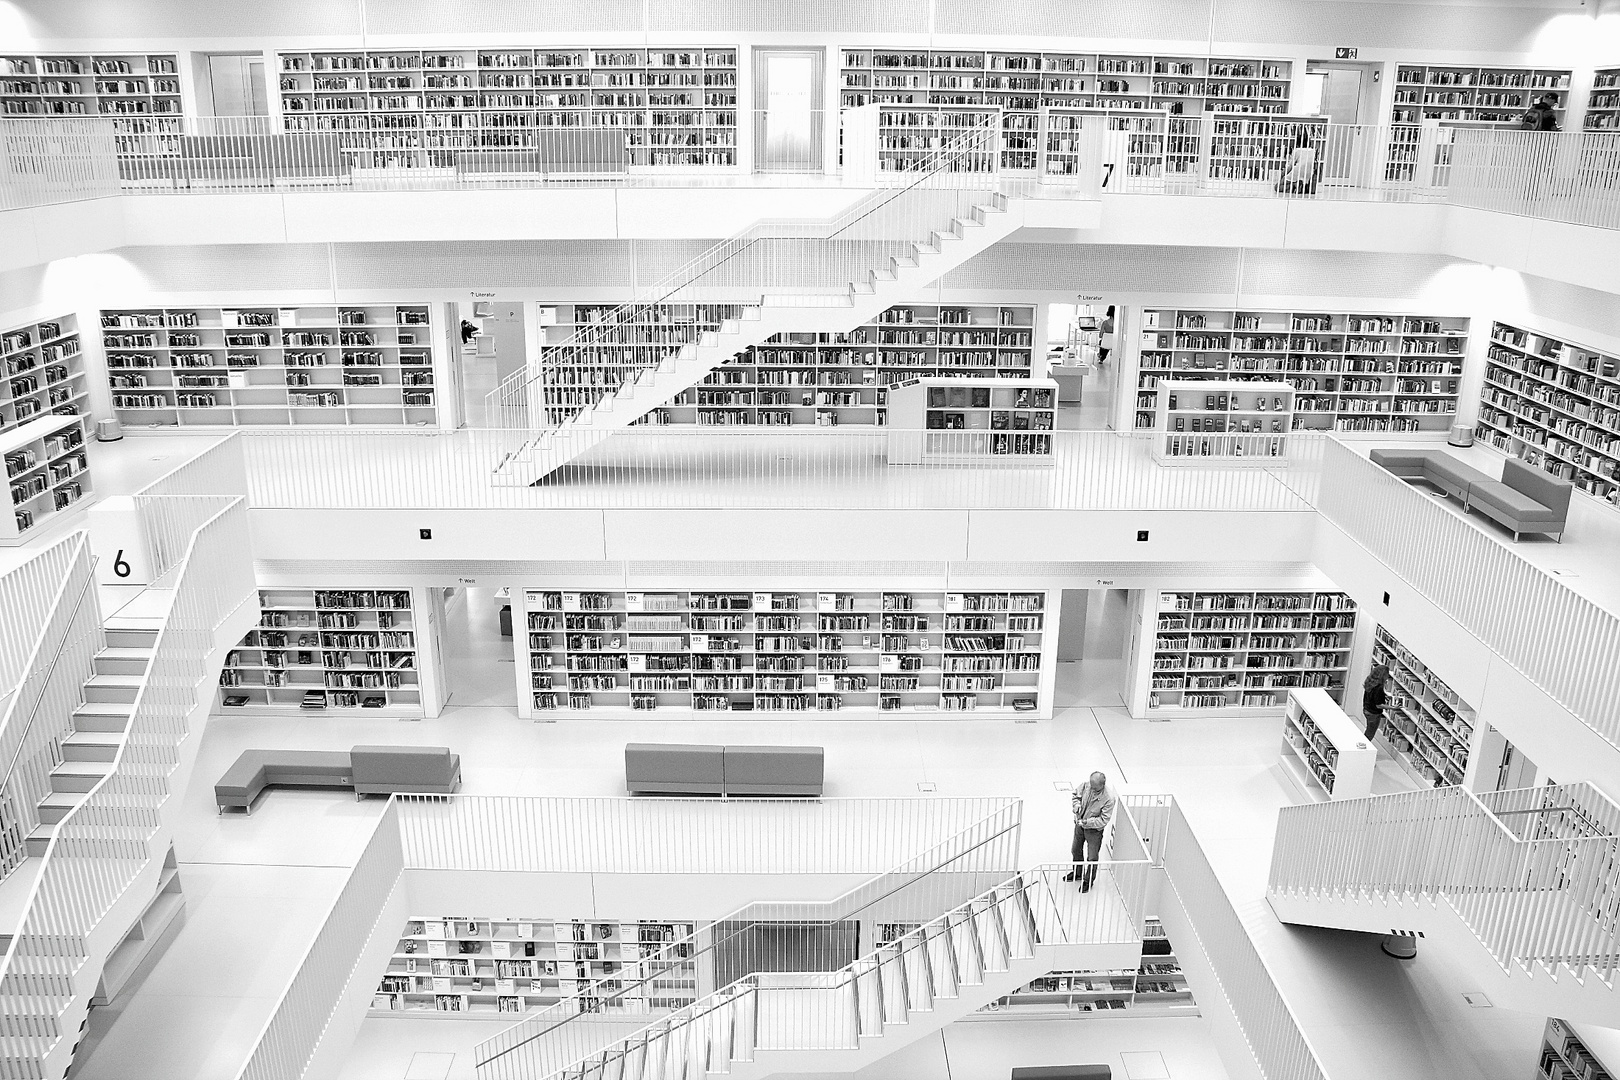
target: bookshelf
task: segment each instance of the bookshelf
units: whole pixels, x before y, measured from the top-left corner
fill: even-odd
[[[1584,493],[1620,507],[1620,357],[1500,322],[1492,326],[1476,436],[1494,447],[1572,483]]]
[[[1620,66],[1595,70],[1583,124],[1585,130],[1604,131],[1620,129]]]
[[[1286,459],[1288,434],[1292,429],[1294,387],[1279,381],[1231,382],[1233,381],[1179,381],[1159,396],[1154,455],[1162,464],[1278,465]]]
[[[970,304],[944,305],[909,304],[892,307],[865,325],[841,334],[790,333],[777,335],[736,355],[650,416],[647,423],[713,426],[829,426],[885,423],[889,387],[916,376],[1027,379],[1032,374],[1035,307],[1031,305]],[[667,305],[650,308],[635,334],[652,345],[668,349],[736,314],[730,307]],[[547,345],[562,343],[612,310],[610,305],[547,303],[541,307],[555,321],[545,327]],[[547,388],[548,414],[574,408],[587,388],[560,381]]]
[[[700,995],[693,922],[515,918],[494,919],[437,917],[408,919],[371,1003],[372,1013],[450,1014],[457,1018],[499,1018],[551,1005],[579,994],[581,1011],[630,1016],[670,1011],[692,1003]],[[646,986],[616,998],[613,1005],[584,992],[590,983],[605,980],[604,988]]]
[[[1547,1021],[1538,1065],[1537,1080],[1613,1080],[1617,1074],[1607,1067],[1587,1045],[1587,1041],[1573,1031],[1567,1021],[1550,1017]]]
[[[287,425],[426,426],[438,424],[434,365],[435,333],[428,304],[347,304],[293,307],[261,306],[124,309],[101,311],[102,340],[115,416],[128,427],[261,426]]]
[[[974,712],[1000,717],[1049,711],[1055,634],[1046,633],[1047,593],[891,591],[865,587],[844,591],[577,591],[566,589],[524,590],[524,638],[520,639],[523,715],[536,718],[571,710],[630,716],[663,709],[685,717],[699,711],[811,711],[863,715]]]
[[[1146,309],[1142,314],[1134,424],[1139,431],[1157,428],[1162,383],[1186,380],[1285,382],[1294,389],[1292,429],[1382,433],[1448,430],[1456,414],[1470,322],[1464,317],[1400,314]]]
[[[1142,955],[1137,969],[1053,971],[969,1015],[971,1019],[1047,1019],[1106,1016],[1125,1011],[1134,1016],[1199,1016],[1193,994],[1170,941],[1157,917],[1145,920]]]
[[[6,472],[10,514],[0,515],[0,544],[12,545],[24,542],[52,515],[66,510],[92,493],[84,435],[83,416],[50,414],[0,432],[0,456]]]
[[[1132,54],[936,49],[851,48],[843,50],[841,60],[841,100],[845,109],[871,104],[921,106],[960,110],[980,107],[1001,110],[1000,167],[1005,170],[1035,170],[1041,151],[1042,110],[1050,109],[1106,109],[1116,111],[1160,111],[1173,116],[1237,114],[1282,114],[1288,111],[1292,62],[1278,59]]]
[[[1424,785],[1437,787],[1462,784],[1469,768],[1477,725],[1476,712],[1381,624],[1375,630],[1373,663],[1387,665],[1399,690],[1389,700],[1385,723],[1375,737],[1415,780]]]
[[[731,166],[737,165],[737,49],[733,46],[657,46],[642,48],[600,47],[311,51],[277,53],[279,93],[285,131],[337,131],[353,164],[365,168],[454,168],[458,150],[517,151],[536,148],[541,130],[595,127],[623,128],[629,163],[640,168]]]
[[[118,54],[30,55],[0,54],[0,115],[7,117],[111,117],[121,150],[136,136],[181,132],[183,109],[177,54]]]
[[[1324,690],[1318,688],[1290,689],[1284,716],[1284,728],[1280,759],[1283,768],[1307,795],[1316,801],[1356,799],[1369,796],[1378,751],[1363,737],[1363,731]]]
[[[0,434],[48,414],[73,415],[86,411],[88,390],[76,317],[70,314],[0,331],[0,361],[6,378],[0,386]]]
[[[261,616],[258,624],[227,656],[220,677],[219,711],[282,713],[360,709],[374,715],[419,717],[423,715],[416,620],[409,589],[331,589],[279,588],[259,590]]]
[[[1005,458],[1008,465],[1049,465],[1054,461],[1053,438],[1057,384],[1051,379],[948,379],[919,377],[896,384],[890,392],[890,429],[887,440],[887,464],[985,464],[987,459]]]
[[[1426,122],[1451,121],[1509,126],[1517,123],[1539,94],[1552,93],[1558,98],[1554,110],[1562,129],[1568,104],[1571,71],[1520,67],[1402,64],[1398,64],[1390,120],[1392,126],[1384,179],[1392,181],[1413,181],[1422,176],[1427,154],[1436,151],[1425,143],[1422,125]]]
[[[993,109],[952,106],[899,106],[886,104],[879,107],[877,167],[880,173],[906,172],[922,168],[930,158],[971,132],[993,127],[995,114]],[[989,149],[984,155],[966,158],[953,166],[953,171],[973,172],[990,171],[995,162],[995,151]],[[1032,140],[1034,136],[1024,131],[1017,140],[1003,130],[1000,142]]]
[[[1356,626],[1355,602],[1342,592],[1298,591],[1160,592],[1154,618],[1155,635],[1146,705],[1148,715],[1191,714],[1211,710],[1240,715],[1274,715],[1292,688],[1320,688],[1334,700],[1341,700]]]

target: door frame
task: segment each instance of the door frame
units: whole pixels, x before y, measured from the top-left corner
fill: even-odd
[[[750,129],[752,135],[751,170],[757,172],[821,173],[825,167],[827,106],[826,83],[827,51],[825,47],[785,47],[757,47],[751,50],[752,121]],[[767,105],[769,97],[768,64],[772,57],[803,57],[811,60],[811,120],[810,149],[812,161],[808,167],[772,168],[766,160]]]

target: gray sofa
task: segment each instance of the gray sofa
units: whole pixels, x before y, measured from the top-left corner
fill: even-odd
[[[1370,455],[1371,461],[1405,480],[1423,480],[1463,502],[1465,513],[1475,510],[1510,529],[1516,542],[1523,533],[1553,534],[1561,543],[1573,486],[1517,459],[1506,459],[1501,480],[1493,479],[1440,450],[1374,449]]]
[[[1105,1064],[1083,1064],[1059,1066],[1022,1067],[1011,1069],[1011,1080],[1111,1080],[1112,1074],[1111,1067]]]
[[[708,744],[627,744],[625,749],[626,787],[631,794],[688,794],[742,796],[773,795],[820,796],[824,780],[824,748],[816,746],[727,746]]]
[[[350,751],[274,750],[245,750],[215,784],[216,803],[220,814],[227,808],[239,808],[249,813],[255,800],[267,786],[352,788],[358,798],[366,794],[388,794],[394,792],[452,793],[460,786],[460,758],[445,747],[354,746]]]

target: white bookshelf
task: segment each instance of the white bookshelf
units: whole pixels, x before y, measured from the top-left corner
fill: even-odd
[[[1159,401],[1168,385],[1185,380],[1285,382],[1294,389],[1293,429],[1380,433],[1448,430],[1456,416],[1469,328],[1468,318],[1426,315],[1203,309],[1145,309],[1140,337],[1134,427],[1146,431],[1157,427]]]
[[[1280,755],[1281,765],[1306,795],[1317,801],[1356,799],[1370,796],[1377,751],[1363,736],[1363,731],[1323,689],[1290,689],[1284,716],[1284,729]]]
[[[1334,699],[1342,698],[1358,616],[1354,601],[1344,593],[1321,591],[1245,591],[1182,591],[1157,593],[1157,608],[1151,615],[1154,635],[1144,704],[1148,717],[1161,717],[1218,711],[1225,715],[1275,715],[1293,688],[1320,688]]]
[[[1610,1065],[1620,1065],[1614,1056],[1604,1059],[1599,1057],[1594,1045],[1600,1037],[1603,1041],[1603,1049],[1606,1054],[1618,1049],[1613,1029],[1599,1028],[1589,1032],[1586,1038],[1574,1031],[1566,1020],[1548,1017],[1535,1080],[1613,1080],[1618,1075]]]
[[[84,438],[84,421],[82,416],[50,414],[0,432],[0,460],[4,461],[10,512],[0,516],[0,544],[13,545],[27,541],[52,515],[66,511],[93,493]]]
[[[1620,505],[1620,357],[1500,322],[1495,322],[1492,331],[1476,433],[1478,439],[1574,484],[1578,489],[1612,505]]]
[[[439,917],[408,920],[372,999],[371,1013],[502,1019],[579,995],[582,1010],[610,1016],[642,1016],[679,1009],[700,997],[693,922],[687,921]],[[609,1000],[586,991],[594,981],[610,988],[615,981],[627,991]]]
[[[1163,464],[1278,465],[1286,461],[1293,414],[1294,388],[1286,382],[1190,381],[1177,381],[1160,395],[1153,448],[1155,459]]]
[[[0,432],[8,431],[50,413],[70,415],[86,412],[88,389],[76,317],[70,314],[10,328],[0,333],[0,367],[5,377],[0,386]]]
[[[737,164],[737,50],[735,46],[581,47],[460,49],[450,48],[279,52],[276,67],[284,130],[337,132],[352,163],[361,168],[454,168],[459,154],[481,150],[496,155],[536,149],[541,132],[589,128],[622,128],[628,163],[645,168],[733,166]]]
[[[182,125],[183,105],[177,54],[59,54],[41,55],[9,53],[0,56],[0,115],[7,118],[40,117],[110,118],[122,149],[133,137],[180,133]]]
[[[128,428],[315,425],[328,426],[437,426],[439,418],[434,360],[436,342],[429,304],[345,304],[341,305],[188,307],[104,310],[99,317],[114,415]]]
[[[1007,465],[1048,465],[1054,461],[1053,437],[1058,384],[1049,378],[1015,380],[919,378],[897,384],[890,391],[887,461],[891,465],[914,464],[978,464],[1004,460]]]
[[[1620,129],[1620,66],[1595,70],[1583,124],[1585,130],[1596,131],[1608,131]]]
[[[1375,630],[1373,663],[1387,665],[1398,689],[1387,701],[1386,720],[1376,737],[1417,783],[1434,787],[1462,784],[1468,774],[1478,726],[1476,711],[1381,624]]]
[[[531,588],[524,591],[523,636],[517,640],[524,683],[521,710],[526,717],[548,717],[569,709],[615,717],[660,712],[689,717],[695,712],[788,711],[865,715],[973,712],[994,717],[1049,714],[1054,632],[1049,632],[1046,592],[957,592],[882,590],[864,587],[853,590],[611,591]]]
[[[261,588],[259,625],[228,653],[220,677],[219,712],[289,713],[359,711],[369,715],[419,717],[424,713],[418,660],[419,630],[409,589]]]
[[[1524,67],[1402,63],[1397,65],[1390,119],[1392,127],[1385,168],[1386,181],[1424,180],[1430,166],[1447,164],[1448,147],[1431,133],[1437,121],[1457,121],[1475,125],[1515,126],[1536,98],[1551,92],[1556,98],[1554,111],[1562,129],[1569,101],[1571,70]]]

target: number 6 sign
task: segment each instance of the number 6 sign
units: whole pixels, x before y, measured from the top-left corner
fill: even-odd
[[[111,496],[100,499],[88,512],[91,547],[97,560],[96,577],[100,584],[133,585],[148,585],[152,579],[148,542],[132,496]]]

